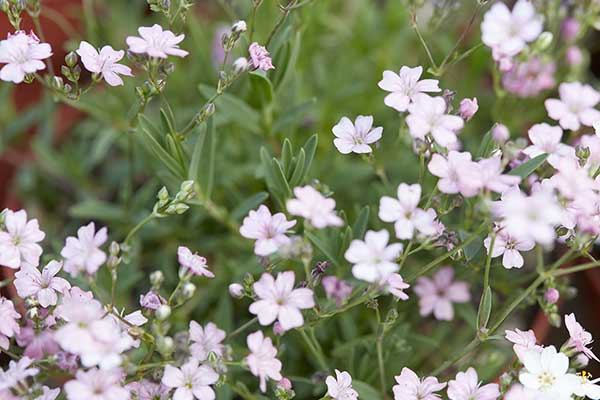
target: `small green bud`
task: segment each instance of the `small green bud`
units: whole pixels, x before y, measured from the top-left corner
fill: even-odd
[[[51,83],[52,87],[60,91],[62,91],[64,87],[64,82],[62,78],[63,77],[54,76],[52,79]]]
[[[543,51],[547,49],[552,43],[553,39],[553,34],[550,32],[546,31],[541,34],[540,35],[535,44],[535,49],[539,51]]]
[[[173,353],[174,347],[174,342],[172,338],[167,336],[158,339],[157,344],[157,348],[160,354],[164,356],[168,356]]]
[[[153,272],[150,275],[150,281],[153,287],[160,287],[164,281],[164,275],[162,271],[158,270]]]
[[[183,286],[181,290],[183,297],[187,300],[191,299],[195,293],[196,289],[196,287],[193,283],[189,282],[188,282],[183,285]]]
[[[163,304],[156,311],[156,317],[159,321],[163,321],[167,319],[171,314],[171,308],[169,305]]]
[[[76,52],[72,51],[65,56],[65,62],[68,67],[73,68],[78,62],[78,56]]]

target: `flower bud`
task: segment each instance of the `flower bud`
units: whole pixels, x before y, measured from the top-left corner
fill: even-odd
[[[156,287],[160,287],[164,281],[164,275],[162,271],[158,270],[153,272],[150,275],[150,281],[152,285]]]
[[[551,326],[558,327],[562,326],[561,325],[561,317],[559,314],[555,313],[552,313],[547,316],[549,322]]]
[[[183,181],[180,187],[180,191],[185,193],[192,194],[194,190],[194,181],[192,180]]]
[[[581,353],[580,353],[572,359],[574,369],[578,369],[585,368],[589,363],[589,359],[585,354]]]
[[[54,76],[52,79],[52,87],[53,87],[58,90],[62,91],[64,87],[64,82],[62,78],[63,77]]]
[[[291,381],[287,378],[283,377],[278,383],[278,385],[282,387],[286,390],[290,390],[292,389],[292,385]]]
[[[535,48],[539,51],[543,51],[547,49],[552,43],[553,39],[553,34],[550,32],[546,31],[541,33],[535,44]]]
[[[549,288],[544,295],[544,299],[550,304],[554,304],[559,300],[560,296],[560,294],[558,290],[554,288]]]
[[[172,338],[167,336],[158,339],[157,344],[157,348],[160,354],[164,356],[168,356],[169,355],[173,352],[174,348],[174,342]]]
[[[561,35],[565,41],[569,41],[573,40],[578,36],[580,29],[580,23],[574,18],[570,17],[564,19],[561,24]]]
[[[232,25],[231,30],[233,32],[238,34],[246,31],[247,29],[247,25],[245,21],[243,20],[239,20]]]
[[[192,298],[196,290],[196,286],[192,283],[190,282],[186,282],[183,286],[181,290],[182,294],[186,300]]]
[[[65,56],[65,64],[69,67],[71,68],[75,66],[78,62],[78,56],[76,52],[72,51]]]
[[[571,66],[576,66],[580,65],[583,61],[583,54],[580,48],[576,46],[572,46],[567,49],[566,53],[566,57],[567,63]]]
[[[244,57],[241,57],[236,59],[233,63],[233,67],[234,71],[238,74],[240,74],[244,72],[249,68],[249,64],[248,60]]]
[[[29,319],[33,319],[37,318],[38,314],[38,309],[37,307],[33,307],[27,310],[27,316]]]
[[[278,321],[274,323],[273,328],[273,332],[275,335],[282,336],[285,332],[285,330]]]
[[[171,308],[169,305],[163,304],[156,310],[156,316],[158,320],[163,321],[167,319],[171,314]]]
[[[465,98],[460,102],[459,115],[466,121],[470,120],[475,114],[478,110],[478,102],[476,97],[472,99]]]
[[[510,137],[510,133],[507,127],[503,124],[498,123],[493,127],[492,132],[492,137],[497,143],[502,144],[506,142]]]
[[[238,283],[231,283],[228,288],[230,295],[234,298],[238,299],[243,297],[244,289],[242,285]]]
[[[157,195],[157,197],[161,206],[166,204],[169,200],[169,193],[166,187],[163,186],[160,190]]]

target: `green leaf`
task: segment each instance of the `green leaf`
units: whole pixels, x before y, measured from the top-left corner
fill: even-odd
[[[294,126],[305,117],[309,110],[313,107],[316,102],[316,98],[311,98],[310,100],[294,106],[289,109],[283,111],[278,114],[282,115],[276,119],[273,125],[273,131],[276,132],[286,129],[289,129],[290,126]]]
[[[160,110],[160,116],[164,131],[165,131],[173,135],[176,133],[174,128],[173,126],[173,122],[168,115],[166,111],[162,108]]]
[[[293,151],[291,143],[288,138],[284,138],[281,154],[281,162],[285,175],[287,176],[289,172],[290,164],[292,160],[293,156]]]
[[[271,164],[272,164],[273,177],[274,177],[275,188],[287,198],[291,197],[292,193],[289,185],[287,181],[280,162],[276,158],[272,158]]]
[[[359,239],[363,237],[365,233],[367,227],[370,211],[369,205],[362,208],[352,228],[354,234],[354,238]]]
[[[492,129],[488,130],[482,139],[481,143],[477,152],[477,157],[485,158],[489,156],[496,146],[495,142],[493,139],[492,133],[494,128],[493,126]]]
[[[305,167],[305,153],[304,149],[300,149],[299,153],[296,159],[295,167],[291,177],[289,181],[291,188],[298,186],[300,184],[303,177],[302,175]]]
[[[223,329],[227,332],[231,331],[233,328],[234,319],[233,321],[233,307],[232,302],[230,296],[221,296],[218,302],[215,318],[215,322],[219,328]]]
[[[200,165],[202,158],[203,151],[203,147],[206,135],[206,125],[202,124],[198,129],[198,136],[195,143],[193,150],[189,168],[188,171],[188,179],[195,182],[199,182],[200,172]]]
[[[539,167],[545,162],[549,155],[545,153],[537,156],[523,164],[512,170],[507,174],[518,176],[523,179],[527,177],[535,171]]]
[[[266,192],[260,192],[251,196],[246,199],[236,208],[231,212],[231,218],[234,220],[238,220],[247,215],[249,211],[254,209],[264,202],[270,195]]]
[[[278,94],[293,75],[296,70],[296,64],[299,58],[301,47],[301,33],[302,32],[298,31],[295,36],[291,45],[292,48],[289,57],[286,61],[283,67],[285,71],[279,75],[280,77],[277,82],[276,87]]]
[[[479,306],[477,316],[478,325],[480,329],[487,327],[489,320],[491,312],[492,306],[492,291],[490,287],[491,286],[487,286],[483,293]]]
[[[309,170],[313,160],[316,150],[318,142],[318,134],[313,134],[306,142],[303,147],[306,156],[303,170],[301,180],[307,174]]]
[[[204,153],[203,159],[205,162],[206,168],[203,173],[199,178],[200,187],[204,190],[204,195],[209,199],[211,196],[214,183],[215,173],[216,140],[214,120],[211,116],[207,121],[207,124],[205,142],[203,147]]]
[[[124,209],[114,204],[97,200],[86,200],[70,207],[69,211],[69,215],[75,218],[90,220],[97,220],[109,222],[116,222],[123,223],[129,220],[129,215]]]
[[[142,143],[156,158],[160,160],[167,169],[174,175],[179,178],[182,178],[186,175],[181,166],[159,143],[151,132],[156,130],[153,124],[144,116],[140,114],[139,119],[139,130],[142,134],[140,138]]]
[[[341,265],[340,261],[336,255],[334,250],[331,247],[325,240],[318,236],[314,233],[310,231],[305,230],[305,235],[309,240],[311,242],[333,263],[339,266]]]
[[[256,99],[258,101],[258,105],[263,107],[270,104],[273,100],[273,87],[271,82],[267,76],[265,71],[259,70],[248,73],[250,81],[252,87],[253,99]]]
[[[360,399],[377,400],[382,400],[382,397],[379,391],[378,391],[368,384],[364,382],[356,380],[352,380],[352,386],[358,393]]]

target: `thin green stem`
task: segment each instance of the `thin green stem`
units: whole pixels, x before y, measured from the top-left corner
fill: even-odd
[[[32,16],[32,18],[34,25],[35,29],[41,41],[41,42],[45,43],[46,41],[44,33],[40,22],[39,15]],[[51,57],[47,59],[48,69],[49,73],[54,76],[54,66]]]
[[[329,369],[325,360],[324,356],[315,346],[305,331],[303,327],[297,330],[299,332],[306,344],[309,349],[313,354],[316,360],[320,367],[324,371],[328,371]]]
[[[592,262],[573,267],[557,270],[551,273],[551,276],[556,277],[567,275],[569,274],[583,271],[599,267],[600,266],[600,262]]]
[[[492,255],[496,238],[495,232],[492,236],[490,243],[489,249],[487,254],[485,267],[484,276],[484,281],[483,286],[486,291],[489,286],[489,280],[490,270]]]
[[[124,241],[125,244],[128,244],[135,234],[145,225],[149,222],[153,220],[155,217],[154,213],[151,213],[138,223],[137,225],[133,227],[127,235]]]
[[[244,324],[232,332],[228,335],[227,334],[227,339],[230,339],[241,333],[253,325],[258,321],[258,320],[257,316]]]
[[[265,46],[267,49],[269,45],[277,32],[283,24],[294,7],[297,4],[298,0],[292,0],[287,6],[283,8],[283,13],[271,31],[266,42],[265,41]]]
[[[380,312],[378,307],[375,308],[376,313],[377,323],[377,331],[381,330],[377,336],[376,345],[380,383],[380,387],[382,395],[387,399],[386,383],[385,380],[386,374],[382,345],[384,337],[384,329],[382,329]]]
[[[420,42],[425,50],[431,64],[432,68],[437,69],[437,65],[428,46],[420,32],[417,22],[416,12],[413,12],[411,16],[411,25],[417,36]]]

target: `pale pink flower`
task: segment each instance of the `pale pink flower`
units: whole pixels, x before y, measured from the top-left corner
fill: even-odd
[[[326,276],[322,278],[321,283],[325,291],[326,297],[335,301],[339,307],[351,294],[353,289],[352,285],[344,280],[331,275],[332,276]]]
[[[562,83],[559,87],[559,91],[560,99],[549,99],[545,100],[545,106],[548,113],[549,117],[559,122],[564,129],[569,129],[575,131],[579,129],[581,125],[589,126],[593,126],[594,122],[600,120],[600,112],[594,108],[600,100],[600,93],[598,92],[589,85],[578,82],[572,82],[570,83]]]
[[[143,379],[138,382],[133,382],[125,386],[131,391],[131,394],[135,395],[137,400],[169,400],[171,397],[169,393],[171,389],[162,384],[156,383],[151,381],[147,379]]]
[[[244,360],[253,375],[259,377],[260,387],[261,392],[265,392],[267,379],[278,381],[282,379],[281,371],[282,365],[281,361],[276,358],[278,350],[274,347],[270,338],[263,335],[262,331],[257,331],[247,336],[247,343],[250,353]]]
[[[194,398],[200,400],[214,400],[216,396],[214,391],[210,385],[216,384],[220,376],[210,367],[206,365],[199,365],[198,360],[190,360],[179,369],[170,365],[166,365],[162,380],[162,384],[170,388],[176,389],[173,396],[173,400],[193,400]]]
[[[441,146],[446,147],[453,145],[457,142],[456,132],[464,127],[464,122],[461,117],[454,115],[448,115],[446,112],[447,108],[446,101],[441,97],[434,97],[424,94],[417,94],[408,108],[409,115],[405,118],[411,135],[414,139],[425,140],[425,136],[430,134],[435,141]]]
[[[482,38],[483,43],[500,54],[511,57],[521,52],[529,42],[536,40],[541,33],[543,28],[543,17],[537,13],[532,3],[526,0],[519,0],[514,6],[511,12],[503,2],[494,3],[492,7],[487,11],[481,24]]]
[[[156,310],[163,304],[167,301],[152,291],[150,291],[145,294],[140,296],[140,303],[141,307],[152,310]]]
[[[20,332],[20,328],[17,321],[21,316],[15,309],[12,301],[2,297],[0,297],[0,347],[8,351],[9,345],[9,339]]]
[[[278,273],[276,280],[272,275],[264,272],[259,281],[253,283],[253,289],[259,299],[251,304],[249,309],[250,313],[258,316],[259,323],[262,325],[269,325],[277,319],[285,331],[302,326],[304,322],[302,314],[300,310],[314,307],[315,304],[312,290],[305,288],[294,289],[295,274],[292,270]]]
[[[140,37],[130,36],[126,38],[126,42],[131,52],[141,54],[146,54],[151,57],[158,58],[166,58],[170,55],[180,57],[188,56],[188,52],[179,48],[179,44],[185,39],[185,34],[176,35],[169,30],[164,30],[159,24],[155,24],[151,27],[139,27],[138,30]]]
[[[498,155],[486,159],[482,159],[477,162],[479,166],[480,182],[485,189],[498,193],[502,193],[512,187],[519,184],[521,180],[518,176],[503,174],[503,169],[501,157],[502,156]]]
[[[61,256],[65,259],[64,270],[69,273],[75,278],[80,272],[84,271],[88,274],[93,275],[107,259],[106,255],[100,248],[106,241],[108,237],[107,228],[102,228],[96,232],[94,222],[90,222],[88,225],[80,227],[77,232],[77,237],[67,237],[65,245],[61,252]]]
[[[0,63],[6,64],[0,71],[0,79],[7,82],[20,83],[24,80],[26,75],[35,73],[36,71],[45,69],[45,65],[42,60],[52,56],[52,51],[51,46],[47,43],[41,43],[34,33],[27,34],[23,31],[17,31],[13,34],[8,34],[7,39],[0,41]]]
[[[46,386],[42,386],[42,394],[34,399],[35,400],[55,400],[60,394],[60,388],[58,388],[52,389]]]
[[[39,260],[43,251],[39,244],[44,238],[46,234],[39,229],[38,219],[27,220],[27,214],[25,210],[15,212],[11,210],[7,210],[5,214],[4,226],[4,230],[0,230],[0,265],[4,265],[10,268],[16,269],[26,265],[36,267],[39,265]]]
[[[472,197],[478,194],[482,186],[480,169],[479,165],[471,160],[471,154],[467,152],[450,151],[446,157],[436,153],[432,157],[428,165],[428,169],[431,173],[439,178],[438,187],[441,192],[448,194],[453,194],[460,193],[466,197]]]
[[[526,388],[522,385],[518,383],[512,385],[506,393],[503,400],[545,400],[537,396],[540,396],[536,392]]]
[[[569,333],[570,337],[568,341],[568,345],[578,351],[584,354],[588,357],[597,360],[595,361],[600,361],[596,355],[592,351],[588,346],[593,343],[593,339],[592,335],[583,328],[576,320],[575,316],[572,312],[571,314],[565,316],[565,325]]]
[[[465,372],[459,372],[454,380],[449,381],[448,386],[448,398],[451,400],[494,400],[498,399],[501,393],[498,384],[488,384],[481,387],[481,382],[479,382],[477,373],[474,368],[470,368]]]
[[[286,204],[290,214],[302,217],[308,220],[313,227],[320,229],[329,226],[343,226],[343,220],[335,214],[335,206],[336,204],[334,199],[325,197],[310,185],[293,188],[295,198],[288,200]]]
[[[64,390],[66,394],[67,400],[130,400],[130,391],[121,385],[122,375],[119,370],[115,370],[105,371],[94,368],[87,371],[78,370],[74,379],[65,383]]]
[[[496,124],[495,124],[492,130],[492,136],[494,140],[495,141],[500,144],[502,144],[506,142],[510,137],[510,132],[507,127],[503,124],[498,123]]]
[[[224,350],[224,346],[222,343],[226,336],[226,332],[220,329],[213,323],[206,324],[204,328],[195,321],[190,321],[189,328],[189,340],[193,342],[190,346],[191,355],[200,362],[205,361],[210,353],[213,353],[219,356],[222,356]]]
[[[336,400],[354,400],[358,399],[358,392],[352,388],[352,377],[348,372],[335,369],[336,377],[328,376],[325,381],[328,389],[327,394],[331,399]]]
[[[413,68],[406,66],[402,66],[398,74],[389,70],[384,71],[382,80],[377,84],[380,88],[391,93],[385,97],[384,102],[387,106],[395,109],[400,112],[406,112],[409,105],[413,100],[417,94],[429,92],[440,92],[439,84],[438,80],[432,79],[427,79],[419,80],[423,71],[423,67],[419,66]]]
[[[521,268],[525,261],[519,252],[528,251],[534,248],[535,242],[529,238],[521,238],[512,235],[505,230],[500,229],[496,234],[491,255],[494,258],[503,255],[502,262],[503,266],[507,269],[516,268]],[[484,245],[488,253],[489,252],[492,238],[489,235],[484,241]]]
[[[530,141],[533,143],[522,151],[531,158],[533,158],[544,153],[549,154],[548,161],[551,165],[556,167],[559,159],[565,157],[575,159],[576,157],[574,148],[568,145],[561,143],[561,139],[564,131],[558,126],[552,126],[546,123],[542,123],[534,125],[529,129],[528,134]]]
[[[77,51],[85,68],[90,72],[100,74],[110,86],[118,86],[123,85],[123,81],[119,75],[129,76],[133,76],[131,69],[127,66],[118,63],[123,57],[125,53],[123,50],[117,51],[108,45],[103,47],[99,51],[86,41],[82,41]]]
[[[239,299],[243,297],[244,295],[244,288],[241,284],[237,283],[233,283],[228,286],[228,288],[229,294],[234,298]]]
[[[394,400],[437,400],[441,398],[436,392],[442,390],[446,385],[446,383],[440,383],[436,377],[427,377],[420,379],[411,369],[404,367],[401,372],[401,374],[395,377],[397,384],[393,386]]]
[[[373,128],[373,117],[360,115],[356,118],[354,123],[346,117],[342,117],[340,121],[331,129],[336,137],[334,140],[334,144],[340,153],[344,154],[348,154],[353,152],[358,154],[367,153],[372,153],[372,148],[368,145],[376,142],[382,138],[383,127],[377,127]]]
[[[522,361],[526,353],[531,350],[540,352],[543,350],[543,346],[537,345],[537,340],[535,334],[533,330],[523,331],[517,329],[513,330],[505,330],[505,337],[509,342],[513,343],[513,349],[518,358]]]
[[[49,355],[53,355],[59,352],[59,349],[58,345],[54,339],[54,335],[53,331],[46,329],[36,332],[31,321],[29,321],[27,325],[20,328],[20,332],[16,336],[17,344],[21,347],[25,347],[24,355],[34,360],[39,360]]]
[[[478,101],[476,97],[472,99],[464,98],[460,103],[459,113],[460,117],[467,121],[468,121],[475,115],[479,108]]]
[[[391,273],[380,282],[380,286],[386,291],[391,294],[398,299],[403,300],[408,300],[409,296],[403,291],[411,286],[404,281],[400,274],[396,273]]]
[[[352,241],[344,256],[349,262],[353,264],[352,273],[355,278],[373,283],[381,281],[390,274],[398,270],[399,267],[396,261],[403,249],[403,244],[397,243],[388,245],[389,239],[389,234],[387,230],[379,231],[367,231],[364,241],[356,239]]]
[[[435,223],[435,210],[432,215],[417,207],[421,196],[421,186],[418,184],[409,185],[402,182],[397,189],[397,199],[391,197],[385,196],[380,199],[379,218],[385,222],[394,222],[396,237],[400,239],[412,239],[416,230],[426,236],[431,236],[436,233]]]
[[[256,42],[253,42],[248,49],[250,57],[251,64],[254,69],[260,69],[266,71],[276,68],[272,64],[272,60],[268,51],[265,47],[260,45]]]
[[[284,213],[277,213],[272,215],[269,209],[265,205],[261,205],[257,210],[251,210],[248,215],[243,221],[240,232],[243,237],[256,240],[254,248],[255,254],[259,256],[267,256],[276,252],[282,246],[290,243],[290,238],[285,234],[296,224],[296,220],[288,221]]]
[[[542,91],[553,88],[556,83],[554,77],[556,66],[554,62],[550,61],[544,61],[539,57],[534,56],[525,61],[514,64],[511,68],[504,72],[502,79],[502,83],[505,90],[518,96],[525,98],[538,96]]]
[[[58,298],[57,293],[61,293],[66,290],[70,289],[71,285],[64,279],[56,276],[62,267],[62,262],[52,260],[45,266],[41,272],[35,267],[24,267],[14,275],[16,278],[14,282],[18,295],[22,298],[35,297],[41,306],[46,308],[57,304]]]
[[[526,388],[537,392],[541,394],[540,399],[570,399],[575,387],[578,383],[578,379],[576,375],[568,373],[569,365],[569,358],[561,352],[558,352],[554,346],[547,346],[540,352],[536,350],[530,350],[525,353],[522,361],[524,365],[524,369],[520,372],[519,379],[520,383]]]
[[[414,288],[415,293],[419,296],[420,316],[426,316],[432,313],[439,320],[452,320],[454,316],[454,312],[452,303],[462,303],[470,301],[469,287],[467,283],[462,281],[453,281],[454,275],[454,271],[452,267],[444,267],[434,274],[433,279],[426,277],[419,277]]]
[[[17,361],[11,360],[6,371],[3,371],[0,367],[0,391],[14,387],[18,384],[25,381],[30,377],[36,376],[40,372],[39,368],[31,367],[33,360],[25,356],[21,358]]]
[[[207,269],[207,262],[206,258],[201,256],[196,253],[192,253],[190,249],[184,246],[178,246],[178,261],[181,267],[189,271],[193,274],[197,276],[204,276],[210,278],[214,278],[214,273]]]

